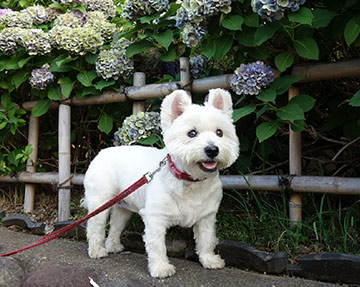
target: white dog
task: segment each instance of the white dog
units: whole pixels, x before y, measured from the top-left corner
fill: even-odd
[[[239,151],[239,143],[232,120],[232,101],[229,93],[221,89],[214,89],[209,91],[208,99],[203,106],[191,103],[191,98],[185,91],[179,90],[173,92],[164,99],[161,108],[161,125],[166,148],[160,150],[152,147],[132,146],[111,147],[103,150],[95,157],[86,173],[84,182],[85,190],[84,206],[91,212],[129,186],[146,173],[155,170],[161,161],[169,155],[167,163],[154,177],[152,181],[130,195],[117,205],[89,219],[87,226],[88,253],[91,258],[105,257],[109,253],[121,252],[124,248],[120,241],[120,236],[133,211],[139,213],[145,225],[144,241],[148,257],[148,265],[151,276],[162,278],[175,274],[175,267],[168,262],[165,241],[166,228],[176,225],[193,228],[197,254],[203,267],[210,269],[224,268],[224,260],[213,252],[217,242],[215,231],[216,214],[222,197],[222,185],[219,178],[219,170],[230,166],[237,159]],[[109,233],[105,243],[105,226],[110,211],[111,213]]]

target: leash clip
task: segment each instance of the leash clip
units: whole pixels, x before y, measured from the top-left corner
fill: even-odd
[[[151,172],[147,172],[144,176],[146,178],[147,182],[148,183],[152,181],[155,174],[160,171],[162,167],[166,165],[167,159],[167,157],[166,157],[161,161],[160,162],[158,167],[155,171]]]

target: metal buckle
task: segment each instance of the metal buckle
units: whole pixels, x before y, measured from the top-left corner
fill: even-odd
[[[158,167],[155,171],[151,172],[148,172],[144,174],[145,179],[146,177],[147,183],[148,183],[152,181],[155,174],[160,171],[162,167],[166,165],[167,159],[167,157],[166,157],[161,161],[160,162]]]

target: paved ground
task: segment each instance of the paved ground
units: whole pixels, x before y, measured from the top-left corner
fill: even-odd
[[[27,272],[31,271],[43,265],[50,265],[73,266],[91,269],[95,271],[98,275],[98,284],[100,285],[112,281],[126,279],[136,280],[156,286],[171,286],[177,287],[184,286],[188,287],[195,286],[212,287],[233,286],[252,287],[256,286],[283,287],[299,286],[304,287],[323,287],[338,286],[338,285],[319,282],[296,278],[273,276],[244,271],[233,268],[225,268],[221,270],[205,270],[198,263],[172,258],[170,259],[177,269],[177,273],[173,277],[162,280],[151,278],[147,270],[146,256],[134,253],[114,254],[104,259],[96,260],[88,258],[86,251],[87,249],[87,244],[82,242],[71,241],[64,239],[57,239],[44,245],[27,250],[12,257],[22,260]],[[38,236],[12,231],[0,226],[0,254],[23,247],[40,238]]]

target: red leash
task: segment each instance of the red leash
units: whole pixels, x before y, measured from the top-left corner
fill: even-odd
[[[149,172],[144,175],[137,181],[129,187],[101,206],[95,210],[84,217],[78,220],[71,224],[66,226],[43,237],[31,244],[26,246],[23,248],[0,255],[0,257],[10,256],[25,250],[41,245],[59,237],[65,234],[69,231],[86,221],[90,218],[111,207],[119,202],[138,189],[145,184],[149,183],[153,178],[154,174],[160,170],[166,163],[166,157],[160,163],[158,168],[153,172]]]
[[[65,234],[71,230],[77,227],[90,218],[111,207],[119,202],[138,189],[145,184],[149,183],[153,178],[154,174],[158,172],[165,165],[168,160],[169,164],[169,168],[176,178],[180,179],[195,182],[199,180],[194,180],[187,174],[181,172],[176,168],[171,159],[170,155],[168,155],[159,163],[159,167],[153,172],[149,172],[144,175],[137,181],[129,187],[121,192],[113,198],[95,210],[84,217],[76,221],[71,224],[51,233],[28,245],[23,248],[16,250],[0,255],[0,257],[4,257],[13,255],[23,251],[46,243],[59,237]]]

